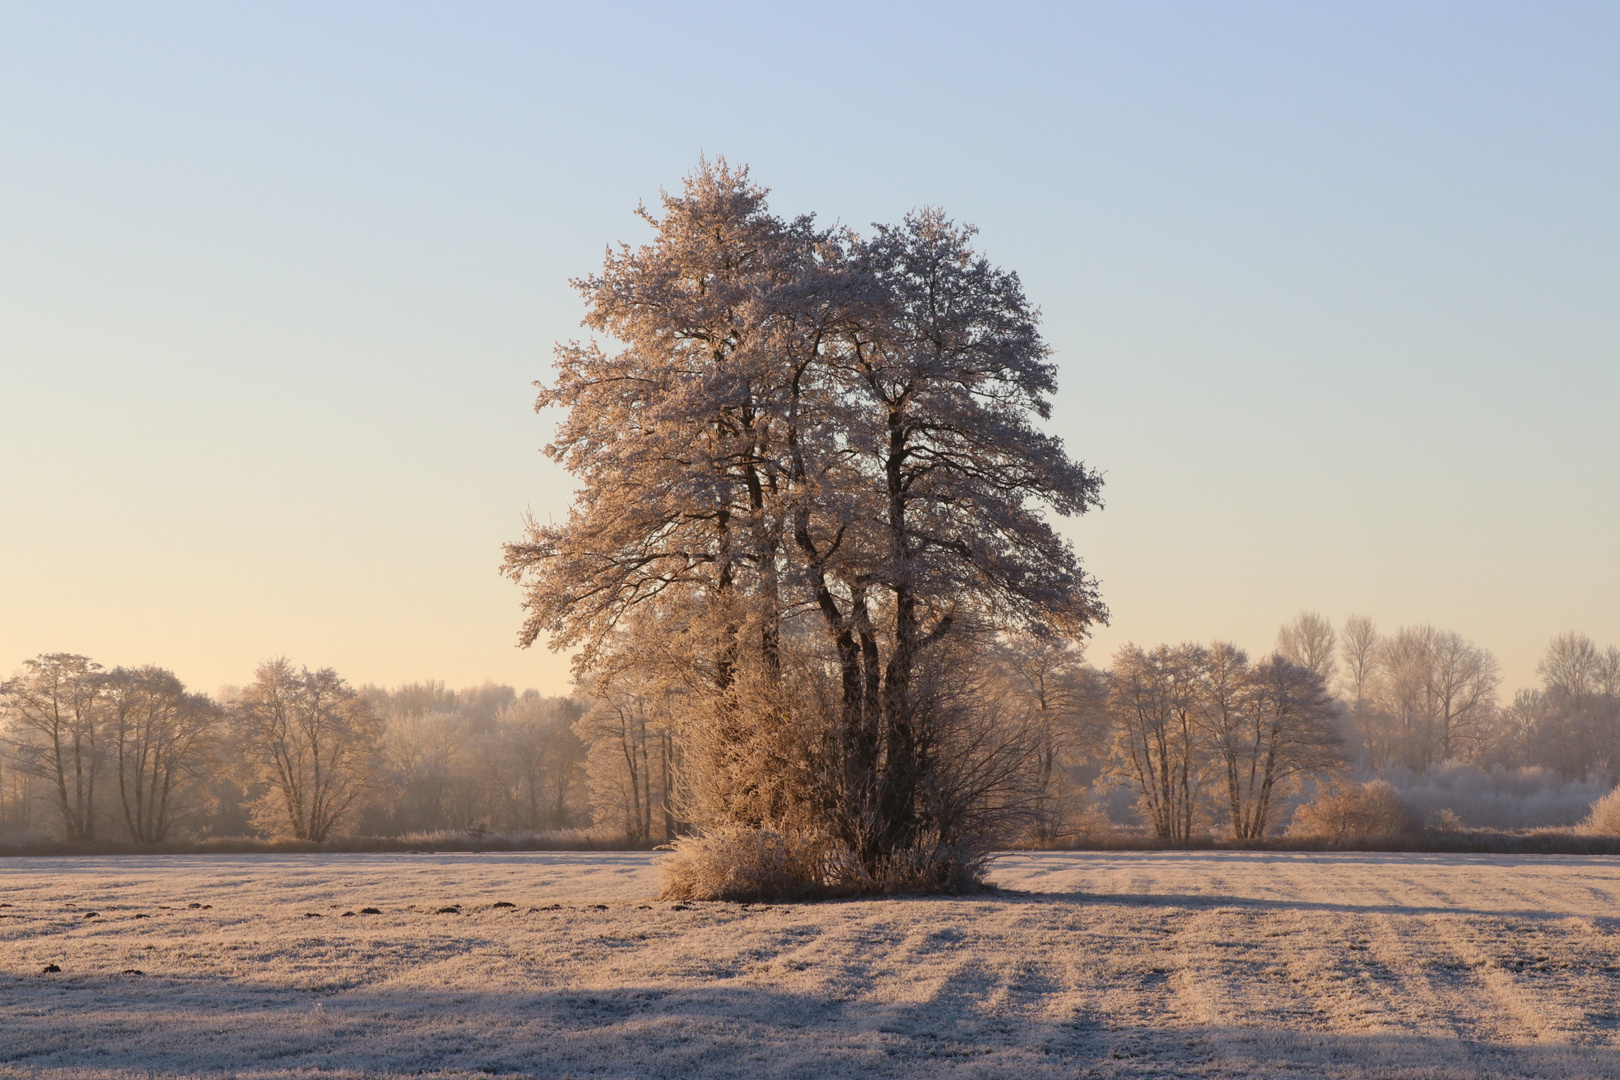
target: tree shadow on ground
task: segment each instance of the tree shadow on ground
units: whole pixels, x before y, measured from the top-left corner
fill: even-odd
[[[1570,913],[1536,908],[1498,909],[1438,904],[1361,903],[1244,896],[1210,892],[1185,893],[1171,892],[1143,893],[998,889],[996,893],[973,899],[988,899],[1006,903],[1052,904],[1111,904],[1137,907],[1199,910],[1230,909],[1275,912],[1417,916],[1452,915],[1481,918],[1557,921],[1571,918]],[[1603,927],[1620,923],[1620,918],[1579,916]]]
[[[717,984],[677,989],[650,986],[503,994],[373,987],[335,993],[264,989],[221,980],[83,978],[47,984],[27,979],[0,979],[0,1077],[371,1077],[456,1075],[707,1078],[1004,1077],[1188,1078],[1219,1077],[1451,1080],[1491,1077],[1583,1078],[1620,1075],[1620,1050],[1608,1044],[1616,1017],[1594,1017],[1593,1042],[1516,1045],[1404,1034],[1352,1034],[1292,1029],[1281,1023],[1250,1027],[1189,1026],[1154,1018],[1065,1012],[1056,1001],[1031,1009],[1051,987],[1028,985],[1023,1009],[985,1007],[991,979],[967,968],[923,1002],[877,1002],[840,996],[835,988],[811,994]]]

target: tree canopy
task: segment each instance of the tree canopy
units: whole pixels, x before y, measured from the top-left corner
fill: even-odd
[[[925,802],[936,735],[926,717],[938,660],[978,636],[1011,629],[1077,635],[1106,615],[1095,584],[1051,519],[1100,507],[1101,480],[1037,424],[1049,416],[1056,373],[1019,279],[973,251],[973,231],[928,208],[868,235],[773,216],[745,168],[704,161],[656,214],[643,209],[653,242],[610,250],[600,273],[576,281],[596,338],[559,345],[556,378],[541,387],[536,407],[565,410],[549,454],[582,483],[565,523],[529,522],[524,539],[506,546],[505,571],[525,588],[524,646],[546,637],[554,648],[578,647],[581,675],[595,670],[641,626],[657,625],[658,653],[675,651],[723,757],[757,742],[783,708],[762,703],[804,673],[807,659],[836,674],[834,730],[822,732],[818,752],[841,778],[842,838],[869,870],[931,828]],[[738,779],[722,815],[766,824],[786,812],[780,798],[748,799],[754,779]]]

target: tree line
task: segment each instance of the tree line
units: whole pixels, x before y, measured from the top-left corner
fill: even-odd
[[[331,669],[309,670],[278,659],[262,666],[251,683],[209,696],[190,691],[170,672],[156,666],[104,668],[84,656],[51,653],[28,660],[0,689],[0,834],[151,845],[215,835],[322,840],[341,835],[389,837],[442,832],[537,834],[591,828],[604,842],[663,843],[693,831],[689,743],[665,681],[627,662],[599,672],[587,693],[556,698],[493,684],[455,691],[437,682],[352,688]],[[1573,632],[1553,639],[1538,666],[1539,684],[1501,701],[1495,658],[1454,633],[1419,626],[1382,635],[1362,616],[1339,626],[1305,612],[1280,630],[1274,652],[1257,661],[1229,642],[1121,648],[1105,670],[1090,666],[1077,646],[1025,636],[997,641],[964,676],[994,714],[983,730],[978,763],[981,789],[994,789],[1005,817],[999,841],[1055,846],[1092,838],[1133,818],[1163,842],[1184,845],[1213,832],[1242,842],[1277,833],[1304,797],[1345,782],[1466,764],[1494,773],[1540,769],[1569,782],[1620,783],[1620,651]],[[1108,821],[1100,794],[1129,792],[1127,811]]]
[[[86,656],[57,653],[34,657],[0,687],[0,829],[14,836],[51,836],[77,843],[104,841],[151,845],[210,836],[256,836],[320,842],[341,835],[393,836],[449,830],[542,832],[590,824],[585,745],[574,728],[585,712],[578,702],[491,684],[457,692],[433,682],[394,688],[352,687],[331,668],[311,670],[278,658],[261,666],[250,683],[209,696],[192,692],[171,672],[157,666],[104,668]]]

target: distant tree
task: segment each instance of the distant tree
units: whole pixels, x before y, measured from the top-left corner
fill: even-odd
[[[467,798],[456,798],[455,789],[466,782],[471,769],[466,761],[474,737],[465,719],[456,711],[457,700],[452,692],[443,700],[428,701],[409,693],[409,686],[381,707],[382,731],[379,746],[379,769],[387,784],[377,792],[387,828],[395,832],[434,831],[470,824],[457,818],[456,806],[466,807]]]
[[[1201,680],[1208,653],[1200,646],[1188,644],[1173,648],[1163,645],[1150,652],[1129,644],[1115,654],[1109,680],[1109,711],[1114,721],[1116,736],[1116,763],[1121,774],[1136,789],[1147,821],[1160,841],[1183,846],[1190,843],[1205,794],[1208,759],[1205,740],[1200,729]]]
[[[498,716],[496,775],[500,778],[510,820],[520,828],[533,830],[566,828],[577,824],[575,806],[585,787],[584,767],[587,749],[573,729],[584,713],[583,705],[571,698],[546,698],[530,692],[506,706]]]
[[[485,733],[493,731],[498,725],[500,715],[518,699],[513,686],[487,681],[476,687],[464,688],[455,695],[456,702],[455,711],[465,719],[471,731],[475,733]]]
[[[1418,772],[1445,761],[1466,758],[1489,740],[1496,707],[1496,692],[1499,681],[1497,661],[1490,653],[1453,632],[1420,626],[1403,628],[1385,642],[1380,652],[1381,666],[1376,710],[1369,711],[1369,743],[1373,748],[1376,768],[1403,766]]]
[[[175,823],[195,806],[185,802],[186,787],[197,783],[208,760],[219,719],[219,708],[205,696],[190,693],[173,673],[154,666],[116,669],[106,677],[106,750],[116,777],[122,824],[130,840],[144,845],[166,842]]]
[[[1545,764],[1571,780],[1596,775],[1620,781],[1620,649],[1600,649],[1587,634],[1569,633],[1553,639],[1537,667],[1545,710],[1533,740],[1532,754],[1536,763]]]
[[[592,684],[592,705],[573,726],[587,749],[587,763],[598,825],[617,825],[631,844],[641,844],[661,833],[664,838],[671,838],[676,817],[674,783],[674,741],[667,713],[660,708],[665,689],[637,665],[623,661],[601,669]]]
[[[1064,836],[1083,796],[1077,774],[1087,769],[1106,759],[1109,724],[1105,707],[1106,687],[1100,675],[1085,664],[1083,651],[1071,644],[1020,634],[1000,641],[989,660],[995,671],[990,690],[1022,717],[1032,757],[1031,839],[1040,844],[1054,844]]]
[[[1290,661],[1314,671],[1328,685],[1333,681],[1337,668],[1336,654],[1337,636],[1330,621],[1316,611],[1302,611],[1279,630],[1276,651]]]
[[[243,690],[234,710],[234,719],[244,730],[259,776],[269,785],[269,796],[256,810],[255,821],[268,829],[301,840],[324,841],[338,828],[361,794],[381,726],[364,700],[331,669],[295,668],[283,658],[261,665],[253,682]]]
[[[1546,695],[1537,688],[1524,688],[1515,692],[1513,699],[1497,713],[1497,719],[1476,758],[1478,765],[1489,770],[1508,771],[1519,769],[1538,761],[1537,740],[1546,733],[1550,710]]]
[[[1320,778],[1337,772],[1343,767],[1342,741],[1334,725],[1337,709],[1319,673],[1276,654],[1247,671],[1235,724],[1224,729],[1217,747],[1226,772],[1233,833],[1237,839],[1256,840],[1265,836],[1280,798],[1298,790],[1303,780]]]
[[[1496,709],[1496,694],[1499,683],[1499,665],[1491,653],[1453,632],[1435,632],[1429,643],[1427,691],[1430,703],[1432,754],[1439,762],[1459,759],[1488,738]]]
[[[1380,662],[1381,639],[1373,622],[1364,615],[1351,615],[1346,620],[1339,637],[1339,654],[1346,699],[1354,709],[1376,697]]]
[[[21,673],[0,685],[0,697],[19,769],[45,780],[51,786],[66,838],[73,843],[95,839],[97,819],[97,785],[105,760],[101,739],[106,684],[101,666],[88,658],[77,654],[55,653],[41,655],[24,662]]]

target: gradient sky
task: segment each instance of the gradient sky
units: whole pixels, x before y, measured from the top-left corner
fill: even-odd
[[[1530,683],[1546,640],[1571,628],[1620,644],[1620,5],[1460,3],[913,5],[77,4],[0,5],[0,672],[41,651],[83,651],[107,664],[160,662],[201,690],[244,681],[269,656],[334,667],[354,682],[495,680],[562,692],[566,660],[515,646],[519,593],[496,570],[525,510],[562,515],[571,484],[538,453],[551,427],[529,409],[555,340],[579,334],[580,305],[565,281],[598,266],[606,242],[646,238],[631,210],[677,184],[701,152],[750,163],[779,210],[864,226],[930,202],[980,226],[982,250],[1023,276],[1062,369],[1054,428],[1107,479],[1107,508],[1068,529],[1115,614],[1090,647],[1099,662],[1121,643],[1225,637],[1259,650],[1297,609],[1454,628],[1497,653],[1509,688]]]

